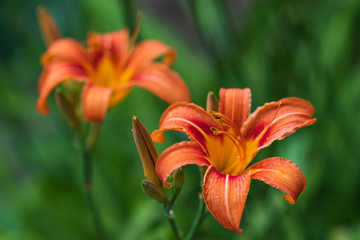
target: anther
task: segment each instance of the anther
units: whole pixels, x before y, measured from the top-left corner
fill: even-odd
[[[217,128],[211,127],[210,126],[210,130],[212,130],[214,135],[218,135],[219,134],[219,130]]]

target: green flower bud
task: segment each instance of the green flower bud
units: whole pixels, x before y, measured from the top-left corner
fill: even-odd
[[[141,183],[142,187],[142,188],[145,193],[146,194],[160,203],[167,204],[169,204],[169,201],[166,196],[162,190],[162,189],[152,182],[148,180],[145,180]]]
[[[181,169],[183,168],[178,168],[180,169],[175,170],[172,175],[173,181],[173,187],[175,191],[175,192],[179,193],[182,188],[185,179],[185,175],[183,170]]]
[[[68,97],[59,89],[58,88],[55,92],[55,100],[57,107],[70,126],[75,129],[76,129],[80,126],[80,121],[79,117],[76,112],[76,107],[74,101]]]

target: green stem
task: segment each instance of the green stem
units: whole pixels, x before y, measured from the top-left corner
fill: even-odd
[[[194,236],[195,232],[202,222],[202,221],[206,215],[205,214],[206,207],[205,205],[202,197],[200,193],[199,200],[199,205],[195,219],[185,239],[186,240],[191,240]]]
[[[84,146],[83,146],[82,152],[83,151],[82,157],[83,156],[84,185],[86,197],[88,201],[89,207],[92,215],[93,221],[98,239],[101,240],[105,239],[105,235],[100,215],[96,204],[93,197],[93,188],[92,169],[91,150]]]
[[[181,236],[180,235],[174,220],[174,216],[171,210],[171,207],[167,205],[163,204],[163,208],[168,221],[171,227],[173,232],[175,235],[177,240],[182,240]]]
[[[91,158],[92,150],[97,138],[100,128],[100,124],[92,124],[87,132],[88,132],[85,136],[81,134],[81,132],[78,133],[78,137],[80,148],[83,166],[83,181],[85,194],[88,202],[94,225],[98,240],[102,240],[106,239],[104,230],[100,215],[96,204],[93,195],[93,162]],[[85,127],[89,127],[88,125]]]
[[[176,191],[178,192],[175,192],[171,200],[169,206],[168,204],[169,209],[171,209],[173,205],[174,205],[177,198],[180,192],[181,191]]]

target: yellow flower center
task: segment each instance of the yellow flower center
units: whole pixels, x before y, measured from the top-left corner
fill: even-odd
[[[212,127],[211,129],[215,136],[208,139],[207,147],[209,154],[209,159],[210,163],[214,166],[216,170],[224,174],[227,174],[235,176],[240,174],[245,168],[248,164],[246,160],[246,144],[244,140],[241,135],[240,131],[236,125],[234,125],[232,121],[222,114],[217,112],[212,111],[210,112],[217,121],[223,126],[224,126],[224,130],[220,130]]]
[[[121,87],[128,83],[133,74],[133,71],[129,68],[125,68],[124,70],[122,66],[115,66],[112,60],[108,56],[104,56],[99,63],[96,69],[96,70],[89,74],[90,76],[90,80],[94,83],[101,86],[108,87],[116,89]]]
[[[123,68],[123,66],[116,66],[110,57],[105,54],[105,55],[100,61],[96,68],[88,68],[88,74],[90,77],[90,81],[98,85],[114,89],[109,100],[109,108],[117,104],[126,97],[129,93],[132,87],[122,88],[129,82],[133,75],[133,70],[130,68]]]

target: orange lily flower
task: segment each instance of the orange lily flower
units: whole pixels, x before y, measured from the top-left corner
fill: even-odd
[[[79,42],[69,38],[65,38],[59,39],[52,43],[45,54],[42,57],[41,61],[44,66],[39,82],[39,91],[40,95],[37,104],[37,109],[39,113],[46,114],[50,112],[46,99],[53,89],[61,83],[68,80],[80,82],[84,83],[82,94],[82,108],[85,119],[89,122],[102,122],[108,109],[122,101],[129,93],[134,86],[141,87],[151,92],[168,103],[172,103],[178,101],[189,101],[190,97],[189,91],[186,85],[179,75],[172,71],[169,67],[175,59],[176,55],[174,50],[160,41],[154,40],[147,40],[140,43],[134,47],[136,33],[129,42],[129,34],[128,29],[105,34],[99,34],[93,33],[89,34],[87,41],[87,47],[83,47]],[[162,62],[154,62],[158,57],[162,57]]]
[[[175,169],[187,164],[195,164],[208,167],[203,180],[203,194],[205,203],[213,216],[225,228],[241,233],[243,229],[239,229],[240,222],[250,186],[251,179],[258,179],[286,193],[283,198],[293,205],[307,184],[304,174],[296,164],[286,159],[278,157],[267,158],[252,165],[248,166],[259,150],[270,145],[275,140],[280,140],[294,132],[299,128],[315,123],[316,119],[312,117],[314,109],[310,103],[300,98],[291,97],[275,102],[268,103],[258,108],[250,116],[251,94],[250,89],[220,89],[219,112],[207,111],[196,105],[182,102],[171,105],[163,114],[160,121],[160,128],[152,133],[153,141],[164,143],[163,132],[167,130],[175,130],[186,133],[191,141],[186,141],[175,144],[164,151],[159,157],[156,164],[156,170],[160,178],[166,186],[170,185],[166,180]]]

